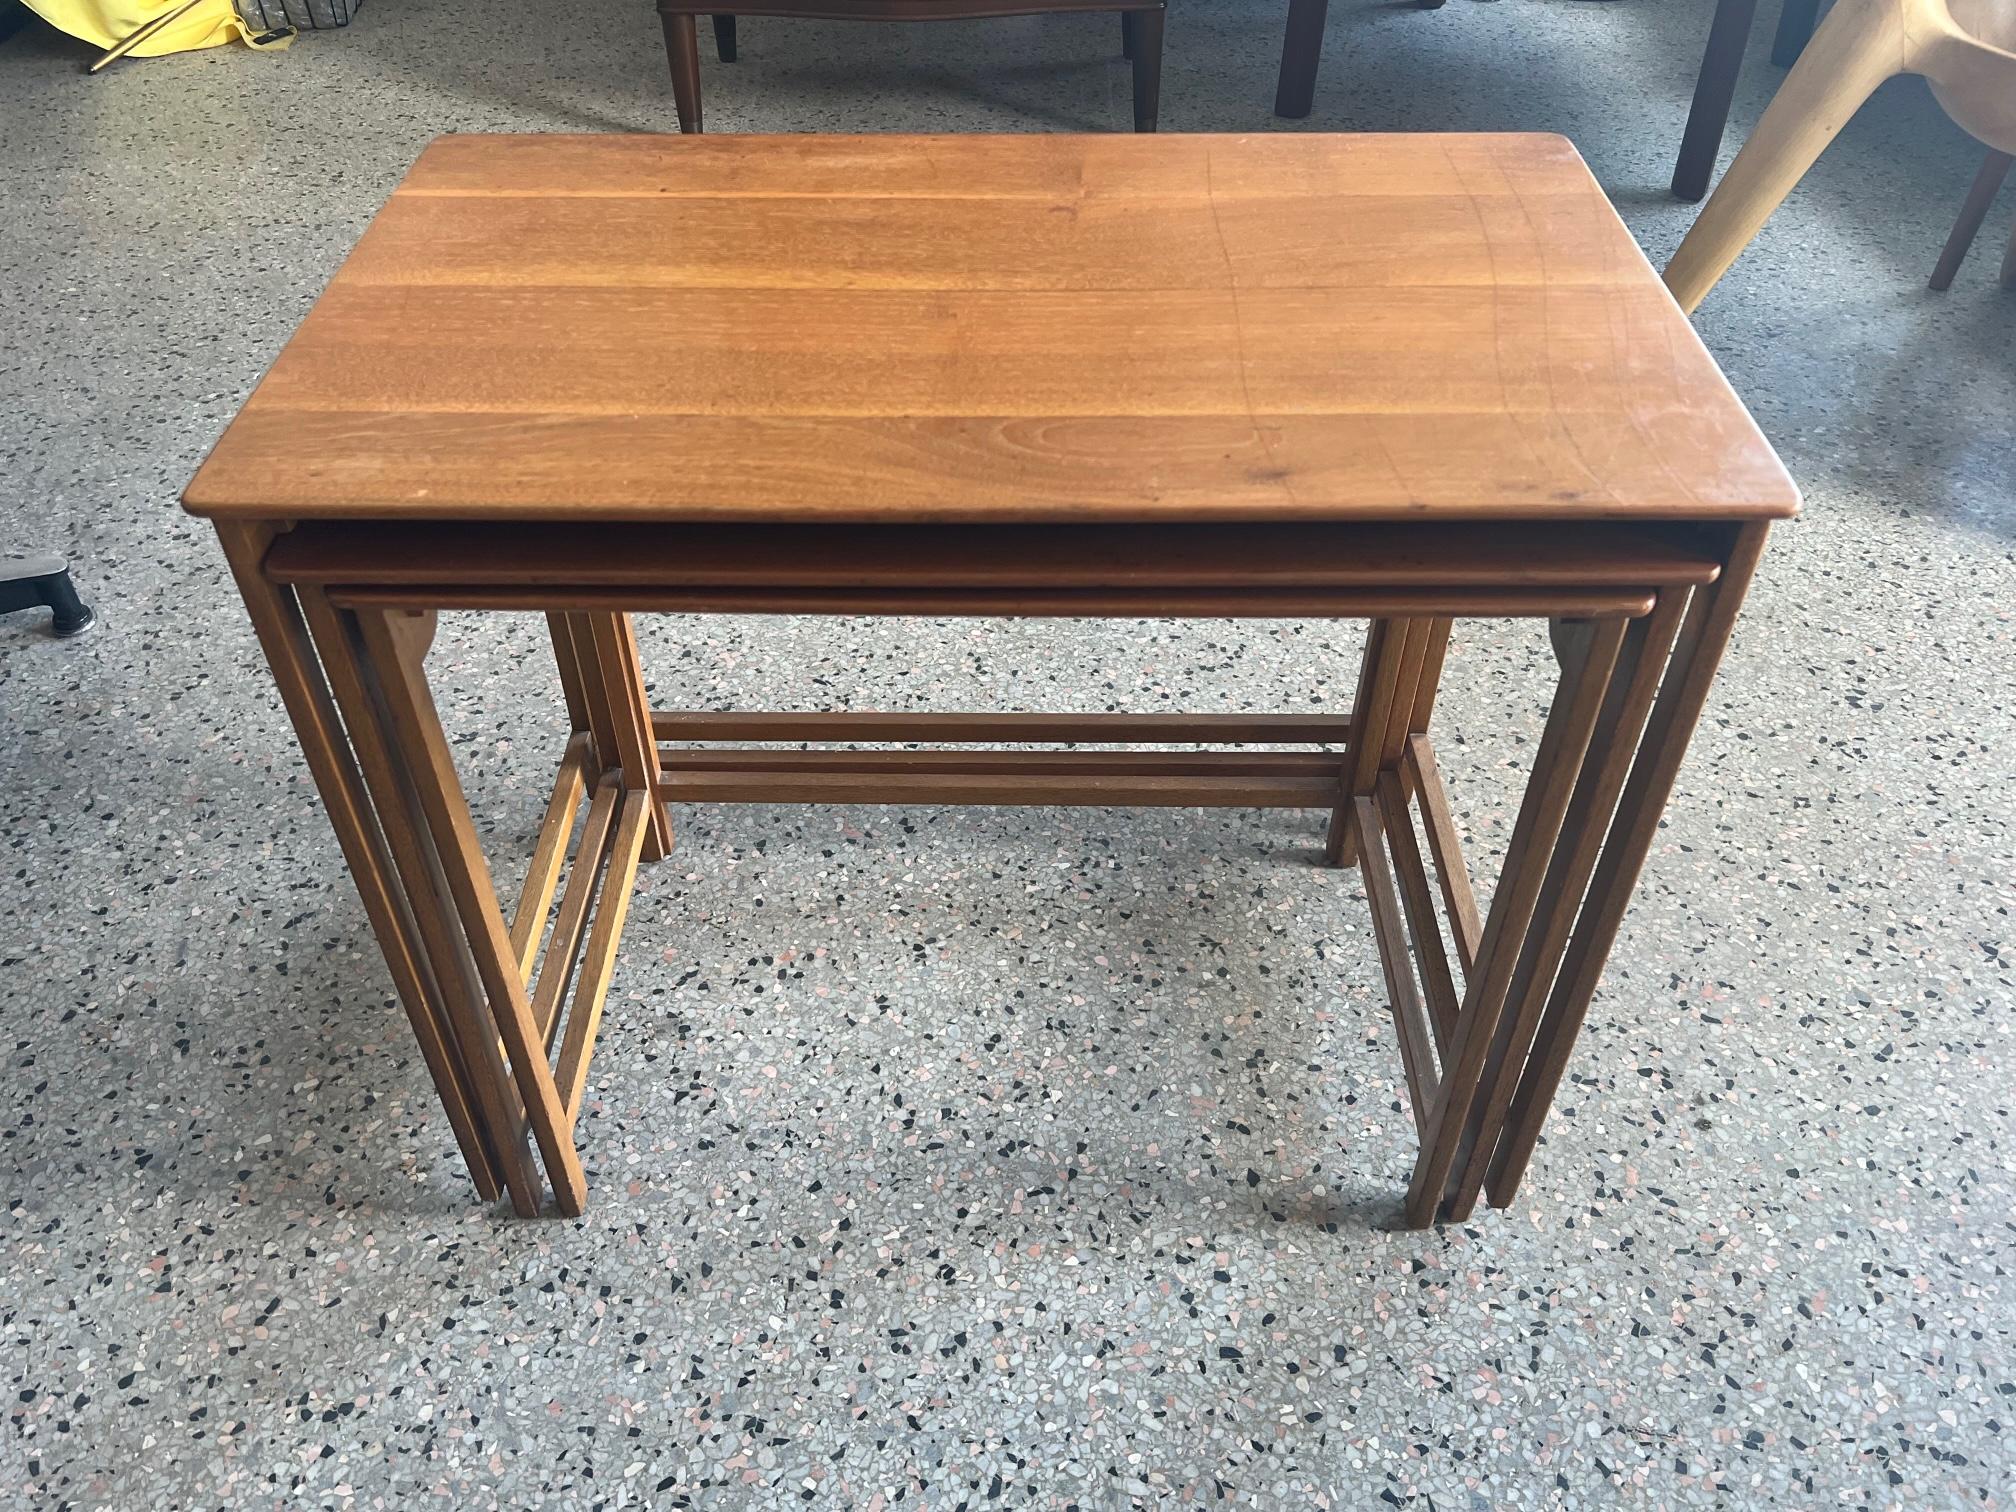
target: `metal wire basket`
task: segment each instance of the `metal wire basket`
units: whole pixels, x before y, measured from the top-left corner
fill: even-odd
[[[262,33],[291,28],[295,30],[337,29],[348,25],[363,0],[233,0],[236,8],[247,26]]]

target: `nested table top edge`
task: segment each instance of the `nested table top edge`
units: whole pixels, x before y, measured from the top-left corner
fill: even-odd
[[[639,155],[656,164],[763,160],[767,151],[816,162],[913,158],[934,148],[1025,163],[1063,152],[1146,165],[1150,177],[1186,155],[1250,152],[1258,163],[1378,163],[1382,154],[1485,153],[1476,161],[1585,204],[1573,234],[1600,241],[1607,279],[1644,301],[1631,330],[1610,332],[1615,370],[1583,396],[1555,391],[1576,365],[1513,376],[1520,404],[1492,409],[1495,392],[1424,394],[1419,409],[1385,410],[1378,395],[1307,393],[1306,408],[1271,412],[1246,391],[1244,415],[1175,393],[1108,414],[1030,394],[1028,410],[907,410],[900,392],[872,411],[718,407],[687,412],[640,398],[639,409],[484,407],[417,390],[418,408],[318,406],[299,380],[328,366],[296,351],[338,288],[385,286],[353,276],[356,257],[380,235],[380,215],[183,492],[183,506],[198,517],[246,522],[511,518],[560,522],[1134,523],[1408,519],[1741,521],[1794,516],[1799,492],[1745,407],[1671,300],[1569,139],[1554,133],[1338,134],[1232,133],[1181,137],[922,135],[700,137],[444,134],[425,148],[387,203],[489,193],[442,181],[488,155],[564,154],[571,162]],[[1302,404],[1296,359],[1266,357],[1271,392]],[[1226,283],[1235,303],[1269,293],[1227,249]],[[1504,189],[1468,185],[1475,163],[1452,159],[1445,202]],[[792,459],[830,447],[829,465],[796,490]],[[1241,379],[1272,339],[1264,319],[1235,362]],[[1632,350],[1661,346],[1646,388],[1639,385]],[[1300,168],[1258,194],[1300,195]],[[1515,370],[1541,349],[1521,334],[1509,357]],[[1439,426],[1463,449],[1453,462],[1437,452]],[[920,197],[958,197],[967,188],[926,186]],[[1103,448],[1082,493],[1073,475]],[[572,358],[556,350],[552,371],[570,373]],[[1325,179],[1325,192],[1373,192]],[[1529,224],[1535,249],[1555,246]],[[1603,316],[1583,338],[1601,343]],[[401,255],[432,256],[421,241]]]

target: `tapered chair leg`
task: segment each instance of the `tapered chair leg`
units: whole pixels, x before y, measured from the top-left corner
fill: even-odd
[[[1134,47],[1132,58],[1132,78],[1134,130],[1143,134],[1157,131],[1165,14],[1164,9],[1158,8],[1133,12],[1132,36]]]
[[[1320,62],[1328,0],[1291,0],[1285,31],[1274,112],[1279,117],[1297,119],[1307,116],[1312,108],[1315,83]]]
[[[737,58],[736,16],[717,14],[711,18],[719,60],[724,63],[734,63]]]
[[[1812,39],[1665,270],[1665,280],[1681,307],[1691,313],[1866,98],[1906,64],[1891,7],[1880,0],[1840,0]]]
[[[1135,32],[1135,20],[1136,12],[1124,11],[1120,13],[1123,58],[1131,62],[1136,58],[1138,49]]]
[[[1936,292],[1949,289],[2015,159],[2011,155],[1991,150],[1984,158],[1929,281],[1929,287]]]
[[[1788,68],[1796,62],[1813,32],[1817,19],[1819,0],[1783,0],[1771,53],[1771,62],[1778,67]]]
[[[1757,0],[1719,0],[1711,25],[1671,185],[1673,196],[1686,201],[1698,201],[1706,194],[1725,131],[1747,41],[1753,24]]]
[[[682,133],[698,133],[702,131],[699,58],[696,20],[692,14],[676,14],[660,11],[665,38],[678,118]]]

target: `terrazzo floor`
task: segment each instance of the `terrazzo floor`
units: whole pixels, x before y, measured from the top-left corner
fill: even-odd
[[[2012,194],[1950,294],[1922,286],[1978,157],[1914,80],[1887,86],[1699,314],[1700,327],[1807,491],[1807,515],[1778,533],[1536,1166],[1514,1210],[1427,1234],[1391,1228],[1414,1148],[1356,875],[1317,868],[1318,815],[1172,812],[735,809],[681,814],[677,855],[645,875],[580,1131],[594,1197],[585,1220],[518,1222],[477,1206],[211,539],[175,508],[180,485],[410,158],[440,130],[668,129],[672,108],[647,4],[372,2],[353,26],[270,57],[227,51],[78,75],[85,51],[37,25],[0,47],[0,541],[70,553],[103,626],[59,645],[28,615],[0,620],[0,1020],[7,1054],[0,1502],[31,1507],[811,1506],[2009,1507],[2016,1482],[2016,1177],[2012,1177],[2016,301],[1992,280]],[[1318,625],[803,622],[667,619],[644,632],[660,699],[712,707],[1294,709],[1348,699],[1359,631]],[[1339,0],[1312,129],[1549,128],[1573,135],[1656,260],[1690,219],[1664,192],[1709,4],[1456,0],[1438,13]],[[713,129],[1105,130],[1124,123],[1128,88],[1111,17],[896,28],[744,21],[740,64],[705,68]],[[523,857],[561,729],[538,627],[448,622],[449,718],[492,853]],[[1438,725],[1480,874],[1502,844],[1545,681],[1540,637],[1489,625],[1460,631]],[[1169,24],[1164,129],[1268,130],[1280,4],[1177,2]],[[1738,128],[1762,107],[1769,8],[1738,101]]]

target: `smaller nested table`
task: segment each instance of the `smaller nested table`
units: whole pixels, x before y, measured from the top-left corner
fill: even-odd
[[[429,147],[219,443],[185,496],[217,529],[479,1192],[579,1214],[587,1192],[573,1133],[636,868],[670,849],[675,807],[782,801],[1279,806],[1328,811],[1327,858],[1361,868],[1421,1147],[1404,1211],[1414,1225],[1510,1202],[1529,1161],[1772,521],[1797,507],[1787,476],[1566,140],[1543,136],[447,138]],[[1351,708],[1275,716],[725,713],[650,708],[630,614],[648,612],[1364,618],[1371,623]],[[544,612],[572,726],[521,896],[507,913],[482,855],[423,670],[437,609]],[[1479,906],[1428,728],[1455,617],[1512,617],[1550,633],[1561,675],[1496,886]]]

